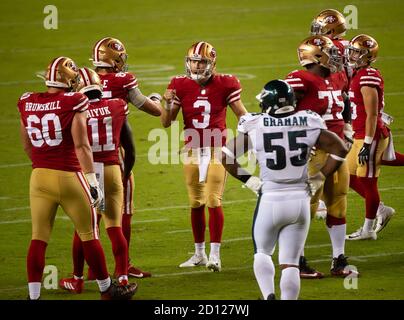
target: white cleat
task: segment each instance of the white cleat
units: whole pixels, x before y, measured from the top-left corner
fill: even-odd
[[[377,239],[377,235],[375,231],[374,230],[370,231],[364,231],[362,227],[361,228],[349,235],[346,235],[346,240],[375,240]]]
[[[204,266],[207,264],[208,260],[206,254],[202,255],[200,255],[194,254],[190,259],[183,263],[179,265],[180,268],[189,267]]]
[[[376,217],[377,219],[375,230],[376,233],[378,233],[384,229],[387,225],[390,220],[395,213],[395,211],[392,207],[386,206],[385,206],[383,202],[380,202]]]
[[[317,210],[315,214],[316,219],[321,220],[322,220],[326,219],[327,215],[327,208],[324,201],[320,200],[319,201],[319,202]]]
[[[221,270],[221,262],[220,257],[216,256],[211,256],[210,255],[209,260],[206,265],[207,269],[211,270],[213,272],[220,272]]]

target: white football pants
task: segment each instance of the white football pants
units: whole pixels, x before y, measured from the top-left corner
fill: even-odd
[[[266,192],[260,196],[254,216],[253,227],[253,238],[255,253],[262,253],[272,256],[277,242],[279,243],[279,264],[284,264],[299,265],[299,258],[304,246],[308,233],[310,222],[310,198],[306,191],[278,191]]]

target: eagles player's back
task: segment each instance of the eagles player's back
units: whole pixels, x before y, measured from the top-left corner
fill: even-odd
[[[323,119],[317,114],[307,110],[295,113],[296,103],[293,90],[284,80],[273,80],[265,85],[261,93],[258,97],[263,114],[248,114],[241,117],[238,128],[240,134],[223,148],[222,162],[228,171],[253,191],[260,194],[253,220],[254,264],[254,272],[264,299],[275,299],[274,281],[275,269],[272,258],[277,241],[279,245],[279,262],[282,273],[280,282],[281,300],[297,299],[300,291],[299,260],[308,233],[310,222],[310,196],[321,183],[321,175],[330,176],[344,160],[347,151],[342,141],[334,133],[327,131]],[[308,184],[308,166],[309,150],[316,144],[326,152],[331,153],[315,178]],[[260,178],[252,176],[239,165],[236,159],[248,150],[253,150],[256,155],[260,169]]]

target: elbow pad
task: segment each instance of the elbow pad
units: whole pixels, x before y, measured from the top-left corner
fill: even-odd
[[[130,90],[129,89],[128,96],[129,100],[135,107],[140,108],[142,107],[148,97],[144,96],[138,88],[134,88]]]

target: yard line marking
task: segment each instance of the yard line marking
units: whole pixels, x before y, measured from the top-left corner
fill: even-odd
[[[205,270],[196,271],[184,272],[171,273],[163,274],[153,274],[153,277],[161,278],[168,277],[176,276],[189,275],[207,273],[211,273],[211,271],[205,269]],[[350,256],[351,261],[352,260],[358,259],[375,258],[388,256],[403,255],[404,251],[400,252],[388,253],[372,254],[374,255],[357,256]],[[222,272],[225,271],[234,271],[241,270],[252,269],[252,266],[244,267],[224,268]],[[310,262],[314,263],[323,262],[329,262],[331,258],[325,259],[310,260]]]
[[[191,232],[191,229],[183,229],[179,230],[176,230],[164,232],[167,234],[183,233],[186,233]]]
[[[162,222],[169,221],[169,219],[167,218],[160,218],[162,219],[157,219],[139,220],[135,220],[130,224],[149,223],[158,222]],[[31,219],[18,219],[20,220],[1,221],[0,220],[0,225],[7,224],[12,224],[27,223],[31,223]],[[62,220],[67,221],[65,220],[70,220],[70,218],[66,216],[56,216],[57,221],[58,220]]]
[[[171,273],[161,274],[153,274],[153,278],[162,278],[169,277],[186,275],[190,275],[206,273],[211,273],[211,271],[204,269],[204,270],[184,272]],[[353,260],[357,259],[376,258],[389,256],[404,255],[404,251],[400,251],[402,252],[385,253],[373,254],[361,256],[351,256],[350,259]],[[0,288],[0,292],[12,291],[27,290],[27,286],[20,287],[4,288]],[[242,267],[224,268],[225,272],[229,271],[233,271],[244,270],[252,269],[252,266],[246,266]],[[325,262],[329,262],[330,258],[326,259],[322,259],[312,260],[309,260],[314,263]],[[84,281],[88,283],[92,281],[90,281]]]
[[[17,167],[28,166],[32,164],[30,163],[15,163],[13,164],[8,164],[0,165],[0,169],[5,168]]]

